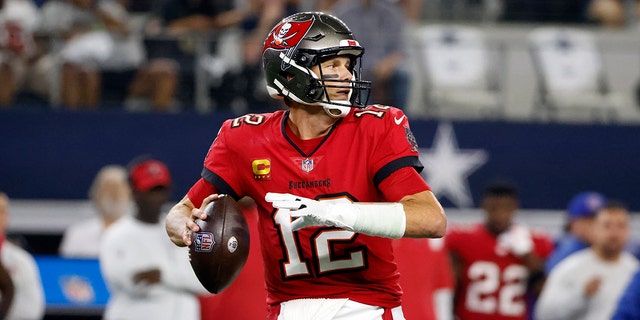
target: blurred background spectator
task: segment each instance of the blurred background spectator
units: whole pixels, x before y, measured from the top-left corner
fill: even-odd
[[[62,43],[56,43],[49,53],[52,62],[46,66],[55,78],[59,67],[59,79],[54,79],[48,84],[52,86],[59,80],[60,89],[54,87],[49,89],[59,96],[59,103],[65,107],[73,110],[83,108],[94,109],[98,107],[100,96],[100,84],[99,65],[107,60],[113,48],[113,42],[106,31],[100,30],[99,18],[94,10],[92,0],[51,0],[45,2],[42,8],[42,20],[39,31]],[[60,51],[58,57],[58,46]]]
[[[166,58],[147,59],[147,53],[144,44],[144,30],[146,22],[149,18],[149,11],[153,8],[148,6],[146,11],[140,5],[135,9],[143,11],[131,12],[133,0],[103,0],[97,3],[96,12],[105,26],[113,40],[113,48],[107,60],[100,66],[101,72],[101,92],[111,96],[101,97],[103,101],[113,101],[117,106],[123,103],[128,110],[135,111],[176,111],[178,103],[175,99],[178,86],[179,65],[174,59]]]
[[[86,258],[98,258],[101,240],[106,229],[123,216],[129,214],[132,208],[131,190],[130,189],[126,170],[124,167],[116,165],[107,165],[100,169],[96,175],[89,190],[89,197],[95,210],[96,215],[89,219],[77,222],[66,229],[62,238],[59,251],[60,255],[65,257]]]
[[[231,108],[239,114],[249,109],[272,109],[272,105],[260,80],[262,75],[260,56],[260,52],[265,36],[277,21],[296,9],[297,0],[244,0],[240,1],[166,0],[156,11],[154,18],[147,24],[146,33],[150,38],[145,42],[152,57],[172,57],[181,63],[180,82],[182,86],[180,100],[187,104],[194,104],[201,109]]]
[[[6,239],[5,234],[9,224],[10,212],[10,205],[9,198],[5,193],[0,191],[0,237],[1,249],[0,253],[2,264],[9,274],[14,287],[13,298],[8,313],[4,315],[3,319],[12,320],[37,320],[44,318],[45,308],[45,301],[44,292],[40,277],[39,271],[35,261],[31,254],[19,246]],[[5,293],[3,290],[1,300],[5,300]]]
[[[592,191],[587,191],[575,195],[570,201],[566,210],[566,216],[565,233],[555,241],[555,247],[553,252],[546,262],[545,271],[547,274],[562,260],[573,253],[586,248],[590,246],[593,231],[592,226],[594,218],[599,210],[605,205],[605,198],[602,194]]]
[[[624,251],[625,247],[630,236],[629,221],[630,217],[627,208],[622,204],[615,201],[609,201],[596,215],[593,226],[593,239],[591,247],[577,252],[567,257],[551,271],[545,283],[536,307],[536,319],[542,320],[563,319],[611,319],[620,298],[629,282],[638,268],[639,262],[630,254]]]
[[[0,2],[0,108],[8,107],[12,105],[18,92],[23,89],[29,87],[29,84],[36,79],[33,73],[33,66],[37,60],[41,53],[36,45],[33,34],[37,27],[40,19],[39,10],[32,0],[4,0]]]
[[[62,106],[72,109],[83,108],[95,109],[101,104],[126,105],[129,110],[148,110],[167,111],[177,107],[174,98],[178,83],[177,76],[179,67],[176,62],[169,59],[148,59],[143,45],[145,20],[147,16],[143,14],[131,14],[128,10],[132,2],[125,0],[103,0],[95,2],[88,0],[49,0],[42,6],[43,18],[40,31],[49,35],[53,41],[61,41],[59,51],[51,52],[53,63],[48,66],[53,73],[60,67],[59,102]],[[55,87],[49,90],[59,90]]]
[[[403,10],[398,3],[385,0],[340,0],[331,8],[331,12],[346,23],[354,34],[359,43],[367,49],[362,59],[362,79],[372,81],[372,94],[369,98],[368,104],[375,103],[397,107],[402,109],[406,109],[409,91],[410,75],[406,61],[405,32],[406,19]]]

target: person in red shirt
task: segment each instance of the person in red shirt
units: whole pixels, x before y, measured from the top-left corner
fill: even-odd
[[[405,238],[394,241],[394,252],[400,275],[400,284],[403,290],[403,313],[407,319],[424,320],[453,320],[452,311],[453,273],[448,251],[442,239],[412,239]]]
[[[531,231],[526,226],[514,222],[513,219],[519,207],[518,194],[516,189],[512,184],[499,182],[488,186],[483,193],[482,208],[485,214],[485,222],[470,226],[458,226],[450,229],[445,238],[446,245],[450,251],[456,280],[454,299],[454,313],[458,320],[526,320],[531,310],[530,295],[536,296],[543,278],[544,259],[550,255],[553,249],[552,239],[546,234]]]
[[[422,167],[418,157],[418,147],[405,114],[398,108],[379,105],[366,105],[360,99],[371,84],[358,78],[359,61],[364,51],[347,26],[337,18],[324,13],[305,12],[286,17],[272,29],[264,43],[262,54],[267,88],[273,97],[283,99],[288,109],[262,114],[250,114],[225,121],[206,155],[201,177],[178,204],[171,209],[166,218],[167,232],[176,245],[189,245],[191,233],[200,231],[194,219],[207,217],[200,208],[222,193],[238,199],[246,196],[255,200],[258,210],[258,222],[267,293],[268,319],[403,319],[401,307],[401,290],[392,248],[392,239],[404,237],[442,237],[446,229],[446,216],[439,202],[419,173]]]

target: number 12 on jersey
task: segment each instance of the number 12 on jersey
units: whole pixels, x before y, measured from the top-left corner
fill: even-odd
[[[296,232],[292,231],[291,224],[292,220],[288,209],[277,209],[273,216],[274,221],[279,230],[284,257],[281,261],[282,273],[285,279],[312,277],[311,262],[315,267],[317,277],[338,272],[359,270],[365,267],[366,248],[362,247],[349,251],[347,255],[338,256],[333,250],[334,244],[346,245],[354,241],[358,234],[351,231],[334,228],[319,229],[308,237],[303,237],[298,234],[306,229]],[[323,201],[350,201],[343,198]],[[302,248],[310,248],[305,250]]]

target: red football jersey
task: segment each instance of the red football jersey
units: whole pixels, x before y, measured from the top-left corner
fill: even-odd
[[[415,139],[411,132],[405,115],[397,108],[375,105],[355,110],[337,122],[326,136],[316,139],[301,141],[286,124],[288,111],[279,111],[268,114],[252,114],[225,121],[206,157],[202,176],[220,192],[229,194],[237,198],[248,196],[255,200],[258,208],[261,248],[265,266],[265,278],[268,294],[267,303],[273,305],[295,298],[349,298],[362,303],[394,308],[400,304],[401,291],[390,239],[369,236],[335,228],[312,227],[293,232],[290,227],[291,218],[287,210],[276,210],[264,198],[267,192],[289,193],[321,201],[339,201],[366,202],[397,201],[389,190],[384,190],[382,181],[397,170],[408,167],[421,168]],[[428,190],[427,184],[401,186],[406,195]]]
[[[498,246],[497,237],[487,230],[483,223],[471,226],[451,228],[444,239],[449,250],[460,258],[461,266],[459,283],[457,283],[456,301],[454,303],[455,315],[461,320],[522,320],[527,319],[528,306],[525,297],[529,272],[518,257],[510,253],[505,249]],[[553,244],[551,238],[544,234],[531,232],[535,254],[542,258],[548,257],[553,249]]]

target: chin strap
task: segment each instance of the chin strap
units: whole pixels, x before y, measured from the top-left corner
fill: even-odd
[[[349,113],[351,109],[351,107],[347,106],[342,106],[334,104],[325,103],[321,103],[322,106],[326,113],[330,116],[334,118],[338,118],[347,116]],[[337,103],[343,104],[347,104],[350,102],[346,101],[334,101]]]
[[[388,238],[403,238],[406,228],[406,217],[403,205],[399,203],[353,203],[349,202],[341,203],[329,201],[318,201],[290,194],[272,193],[266,193],[265,201],[272,203],[273,207],[279,209],[287,209],[292,217],[297,218],[291,225],[293,231],[312,226],[324,226],[337,227],[364,234]]]

